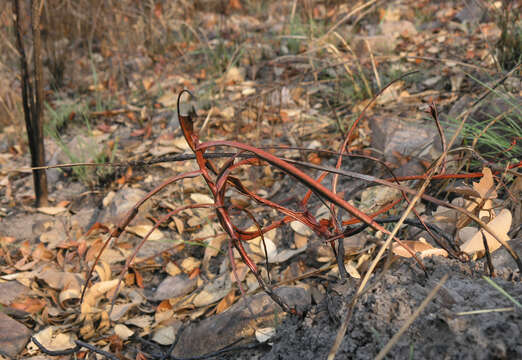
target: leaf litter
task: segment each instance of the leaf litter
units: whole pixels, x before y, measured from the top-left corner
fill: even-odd
[[[94,336],[114,334],[124,341],[131,356],[149,350],[133,341],[132,332],[166,347],[178,339],[181,322],[194,326],[196,320],[220,326],[247,299],[258,299],[262,294],[242,294],[236,282],[236,275],[250,292],[260,286],[245,264],[237,263],[235,273],[226,259],[228,238],[221,235],[212,211],[188,209],[170,218],[173,224],[153,231],[147,254],[139,253],[112,308],[110,302],[125,260],[162,214],[161,209],[174,209],[179,205],[165,206],[153,200],[121,237],[103,253],[92,285],[87,289],[82,306],[78,302],[86,271],[101,249],[105,233],[150,189],[143,172],[134,170],[122,175],[109,186],[114,192],[103,201],[104,214],[96,218],[104,227],[94,228],[92,220],[82,227],[69,221],[77,210],[67,203],[66,192],[55,191],[55,206],[37,210],[50,224],[46,232],[27,231],[28,224],[37,229],[34,213],[16,212],[23,220],[23,227],[2,214],[2,239],[2,280],[16,281],[38,292],[6,305],[28,313],[39,323],[32,331],[48,349],[65,349],[78,334],[103,348],[109,343]],[[317,140],[320,148],[339,148],[335,116],[346,120],[351,115],[342,105],[333,107],[313,97],[324,96],[325,86],[316,92],[305,84],[297,87],[291,83],[271,93],[269,82],[292,78],[295,73],[316,69],[316,64],[300,64],[298,59],[285,62],[284,48],[289,46],[284,40],[274,45],[278,55],[267,63],[256,64],[254,52],[218,75],[216,82],[219,87],[209,108],[204,104],[197,110],[198,122],[208,117],[207,138],[243,139],[247,143],[267,145],[275,138],[294,147]],[[281,325],[282,316],[268,317],[268,323],[253,326],[241,324],[222,329],[232,338],[243,331],[274,345],[265,357],[307,357],[316,345],[315,355],[326,352],[341,310],[338,305],[347,299],[347,292],[336,297],[330,288],[340,274],[336,266],[327,274],[314,273],[318,263],[333,265],[336,259],[328,243],[320,254],[317,250],[323,240],[300,222],[292,221],[290,226],[266,235],[264,246],[259,236],[245,244],[246,251],[259,266],[263,278],[268,275],[264,265],[267,251],[272,283],[290,279],[294,290],[304,298],[310,297],[311,287],[327,289],[323,301],[314,303],[303,322],[292,317]],[[144,98],[157,96],[152,107],[130,110],[103,119],[112,134],[129,143],[120,149],[121,158],[135,159],[182,153],[191,150],[179,132],[161,138],[178,123],[158,115],[174,106],[180,88],[206,88],[210,70],[193,77],[177,74],[167,62],[158,57],[154,75],[143,66],[137,79],[149,93]],[[362,17],[370,33],[381,31],[385,36],[380,39],[362,33],[364,46],[355,50],[367,53],[359,59],[367,69],[371,69],[371,57],[395,50],[409,62],[422,65],[430,55],[445,51],[450,58],[468,40],[462,31],[453,28],[455,12],[449,7],[424,9],[411,5],[416,11],[432,11],[440,26],[434,43],[430,31],[416,31],[412,21],[400,21],[401,17],[410,18],[408,9],[384,8],[375,15],[383,21],[379,26]],[[379,108],[372,108],[369,115],[409,114],[413,127],[418,126],[418,114],[404,105],[413,100],[424,101],[434,96],[439,104],[450,104],[456,99],[442,89],[443,82],[459,75],[455,64],[446,62],[425,81],[416,83],[398,82],[378,98]],[[479,182],[446,190],[461,196],[453,201],[482,219],[507,241],[513,216],[498,197],[504,194],[487,166]],[[459,234],[459,248],[479,260],[484,249],[482,232],[494,257],[499,245],[488,233],[454,211],[440,206],[433,214],[434,224]],[[350,349],[350,344],[343,350],[360,358],[378,353],[371,344],[375,328],[389,338],[395,327],[379,328],[376,322],[367,327],[360,314],[349,336],[358,349]],[[163,204],[213,203],[202,182],[185,179],[182,184],[162,193]],[[411,281],[390,290],[402,277],[387,273],[379,291],[398,297],[425,287],[425,282],[408,260],[394,260]],[[391,318],[401,321],[418,298],[400,303],[400,311],[389,309],[390,300],[385,300],[374,290],[362,306],[373,311],[388,324]],[[355,248],[345,251],[344,265],[351,278],[359,278],[366,268],[374,247],[364,238]],[[427,162],[435,151],[436,145],[422,153],[410,153],[410,149],[392,142],[386,145],[387,160],[392,167],[404,171],[420,156]],[[397,191],[386,187],[371,187],[355,195],[363,207],[367,198],[373,201],[365,210],[371,213],[397,198]],[[0,189],[27,209],[30,179],[3,176]],[[238,168],[238,177],[250,187],[268,187],[287,178],[276,169],[266,175]],[[431,238],[423,233],[405,241],[421,258],[446,255],[445,250],[431,244]],[[193,160],[182,163],[165,163],[146,169],[150,184],[157,182],[172,171],[182,172],[193,168]],[[487,64],[487,53],[476,32],[469,35],[479,49],[469,50],[465,57]],[[455,334],[465,326],[452,318],[433,309],[430,314],[441,319]],[[456,269],[450,260],[433,258],[427,261],[432,272],[439,273],[444,268]],[[243,206],[249,206],[261,222],[273,216],[270,210],[233,199]],[[284,185],[274,198],[285,201],[304,189]],[[458,280],[448,290],[450,300],[439,300],[452,312],[463,303],[449,308],[444,301],[458,303]],[[369,143],[362,130],[352,142],[355,150],[363,150]],[[319,19],[327,13],[322,4],[313,4],[311,19]],[[233,29],[238,18],[253,24],[241,11],[223,26]],[[314,321],[323,327],[322,344],[314,342]],[[278,24],[271,19],[254,26],[276,31]],[[466,81],[451,80],[452,93],[470,84]],[[393,253],[409,259],[412,255],[394,243]],[[189,283],[181,292],[159,295],[161,291],[185,284]],[[319,152],[308,160],[317,164],[327,161]],[[209,333],[199,329],[195,338],[200,344]],[[341,60],[356,61],[345,48],[341,53]],[[315,203],[316,208],[323,208],[324,220],[330,217],[328,207]],[[472,270],[459,268],[455,274],[481,271],[471,265]],[[188,348],[190,330],[179,339]],[[508,351],[487,342],[488,351]],[[349,10],[344,3],[335,9],[340,15]],[[258,95],[278,100],[260,104]],[[355,110],[368,102],[362,100],[350,104]],[[246,217],[240,226],[255,231]],[[488,330],[506,336],[495,324]],[[515,286],[507,285],[515,297],[520,293]],[[407,344],[401,344],[395,354],[403,354]],[[429,330],[428,316],[419,328]],[[511,350],[513,342],[503,338],[503,344]],[[379,64],[375,81],[384,75]],[[394,38],[385,46],[378,41],[388,41],[387,32]],[[342,190],[357,186],[344,181]],[[303,156],[297,151],[287,151],[288,156]],[[62,190],[71,179],[61,178]],[[52,233],[65,222],[64,232]],[[506,270],[503,278],[517,277]],[[421,348],[422,354],[428,356],[430,349]],[[21,158],[9,156],[9,164]],[[493,325],[504,319],[496,315]],[[96,199],[90,193],[81,199]],[[519,328],[509,335],[516,339]],[[208,346],[207,351],[217,350],[218,346]],[[49,324],[60,324],[59,332]],[[334,321],[324,320],[326,312]],[[202,17],[211,22],[211,13]],[[497,36],[483,27],[488,36]],[[158,89],[168,89],[158,97]],[[128,137],[123,130],[134,130]],[[166,280],[175,282],[161,287]],[[377,134],[368,136],[376,142]],[[36,350],[28,344],[27,352]],[[311,299],[302,303],[310,307]],[[222,315],[220,324],[215,314]],[[483,327],[473,320],[471,325]],[[467,279],[456,275],[463,283]],[[17,250],[9,242],[20,246]]]

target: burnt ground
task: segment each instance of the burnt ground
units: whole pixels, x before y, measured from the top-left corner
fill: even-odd
[[[511,303],[483,280],[483,263],[465,264],[442,258],[435,258],[425,261],[428,277],[414,263],[401,261],[393,266],[359,301],[338,354],[338,358],[363,359],[372,359],[398,330],[403,322],[408,319],[433,287],[446,274],[450,275],[448,280],[435,298],[413,323],[389,354],[388,358],[439,359],[502,359],[519,358],[522,353],[520,338],[522,319],[520,309],[512,312],[493,312],[471,315],[457,315],[462,312],[484,309],[511,307]],[[286,320],[278,329],[270,351],[261,355],[260,359],[310,359],[319,354],[328,354],[332,340],[335,336],[340,322],[356,286],[354,282],[341,283],[333,281],[328,284],[326,296],[320,303],[312,307],[304,320],[292,319]],[[517,299],[522,297],[518,276],[505,269],[496,281]]]

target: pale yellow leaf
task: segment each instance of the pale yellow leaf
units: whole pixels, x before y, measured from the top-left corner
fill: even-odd
[[[497,194],[494,190],[494,182],[491,170],[485,166],[482,171],[483,176],[479,182],[473,182],[473,188],[479,193],[481,198],[484,199],[488,198],[489,199],[497,197]]]
[[[209,195],[205,194],[197,193],[193,193],[189,195],[191,196],[190,197],[195,203],[200,204],[210,204],[214,202],[212,198]]]
[[[116,324],[114,327],[114,331],[115,333],[120,339],[125,340],[126,340],[134,334],[134,331],[133,331],[126,326],[122,324]]]
[[[56,326],[50,326],[39,332],[34,336],[45,348],[51,351],[56,351],[70,349],[76,347],[74,340],[76,340],[75,335],[70,333],[65,333]]]
[[[182,151],[189,151],[191,150],[186,140],[183,136],[182,136],[175,138],[173,141],[173,145],[177,148]]]
[[[143,238],[153,229],[153,225],[148,224],[144,224],[142,225],[128,226],[126,229],[127,231],[136,235]],[[154,241],[161,240],[164,236],[162,232],[158,229],[154,229],[150,235],[148,239]]]
[[[180,265],[181,265],[181,267],[185,273],[190,273],[201,265],[201,261],[193,257],[188,257],[184,259],[183,259]]]
[[[166,266],[165,271],[171,276],[175,276],[181,274],[181,270],[175,263],[171,262],[169,262]]]
[[[360,279],[361,278],[360,274],[357,269],[355,262],[352,259],[345,264],[345,267],[349,275],[356,279]]]
[[[64,212],[67,211],[67,208],[63,207],[41,207],[37,209],[40,212],[47,215],[56,215]]]
[[[478,231],[469,239],[465,243],[461,245],[461,250],[472,256],[476,252],[485,250],[482,235],[483,234],[485,235],[488,246],[490,252],[492,252],[499,248],[502,245],[488,232],[482,229]],[[511,227],[512,217],[511,212],[504,208],[496,217],[487,224],[502,240],[509,241],[510,239],[507,233]]]
[[[423,257],[436,255],[447,256],[447,252],[442,249],[434,248],[428,243],[421,241],[417,241],[407,240],[402,242],[403,244],[408,246],[414,253],[420,253],[420,256]],[[399,256],[408,258],[412,256],[407,250],[398,243],[394,243],[392,247],[393,253]]]
[[[197,307],[202,307],[213,303],[220,300],[228,294],[231,288],[231,283],[229,278],[227,274],[223,274],[218,278],[214,279],[211,283],[207,284],[199,294],[197,294],[192,303]]]
[[[303,248],[307,247],[308,241],[308,237],[306,236],[301,235],[297,233],[294,233],[294,243],[296,248]]]
[[[181,235],[184,231],[184,224],[182,220],[177,217],[173,216],[171,217],[174,221],[174,222],[179,234]]]
[[[154,320],[152,316],[148,315],[141,315],[136,317],[129,319],[125,321],[126,324],[136,326],[141,328],[144,329],[150,328]]]
[[[81,291],[79,287],[71,287],[73,288],[69,288],[65,289],[59,293],[59,302],[61,306],[65,308],[67,307],[71,307],[76,306],[81,296]]]
[[[260,328],[255,330],[255,336],[258,342],[263,343],[270,339],[271,338],[276,334],[276,329],[272,327],[268,327],[266,328]]]
[[[91,313],[94,309],[98,300],[108,292],[114,288],[115,288],[118,282],[118,279],[112,279],[114,280],[100,282],[96,283],[91,287],[87,290],[85,296],[81,305],[81,310],[82,316]]]

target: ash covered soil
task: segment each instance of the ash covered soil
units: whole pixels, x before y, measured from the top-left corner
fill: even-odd
[[[456,260],[436,257],[424,260],[428,276],[413,262],[401,260],[390,268],[358,302],[336,359],[373,359],[412,314],[445,274],[449,275],[448,279],[435,297],[408,329],[388,354],[386,358],[417,359],[513,359],[522,358],[522,313],[514,304],[482,278],[484,274],[482,262],[463,264]],[[276,334],[265,348],[228,354],[227,359],[308,359],[325,358],[329,352],[347,307],[357,287],[356,281],[324,281],[327,288],[326,294],[322,300],[310,308],[304,319],[289,317],[278,326]],[[499,270],[494,281],[516,300],[522,299],[519,273],[504,267]],[[493,312],[465,315],[461,313],[479,310],[508,308],[515,307],[513,311]]]

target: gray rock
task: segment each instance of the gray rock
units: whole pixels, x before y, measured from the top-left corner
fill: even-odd
[[[390,161],[396,160],[392,153],[395,151],[403,155],[409,155],[418,156],[425,147],[439,136],[433,124],[425,124],[420,121],[405,121],[397,119],[391,119],[387,117],[373,117],[370,122],[372,133],[372,146],[384,152],[387,160]]]
[[[137,202],[143,198],[147,193],[143,190],[127,187],[125,187],[117,192],[108,206],[101,213],[98,221],[105,224],[110,223],[117,224]],[[143,214],[145,214],[150,207],[150,200],[141,206],[138,214],[135,219],[138,218],[143,218]]]
[[[30,292],[30,289],[16,281],[8,281],[0,284],[0,304],[8,306],[16,299],[26,295]]]
[[[52,140],[45,141],[49,149],[56,149],[48,151],[50,155],[49,158],[48,165],[54,165],[75,162],[94,162],[96,158],[103,150],[103,142],[110,136],[107,134],[101,134],[103,135],[95,136],[77,135],[70,141],[64,144],[57,143]],[[47,171],[49,179],[48,181],[52,184],[58,180],[60,176],[60,170],[56,169],[51,169]],[[86,168],[87,176],[91,177],[95,173],[96,169],[93,167]]]
[[[465,1],[465,5],[461,11],[457,13],[456,18],[462,23],[469,22],[480,23],[486,12],[488,10],[477,2],[475,1]]]
[[[172,277],[170,276],[164,279],[160,284],[151,299],[155,301],[159,301],[167,299],[176,298],[187,294],[191,292],[196,289],[197,285],[197,278],[190,279],[186,274],[182,274]]]
[[[0,312],[0,354],[6,356],[14,358],[24,349],[31,335],[31,331],[26,326],[11,318],[2,312]]]
[[[175,357],[194,357],[218,350],[241,339],[253,336],[256,328],[267,327],[276,327],[281,318],[285,315],[276,303],[265,293],[245,297],[249,307],[245,306],[245,299],[241,299],[226,311],[196,323],[190,324],[181,334],[179,340],[172,353]],[[289,306],[298,308],[310,306],[311,302],[311,295],[307,290],[297,287],[280,287],[275,290],[276,294],[280,296]]]

